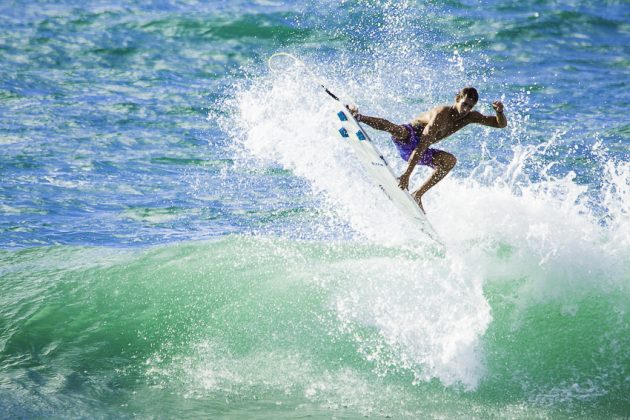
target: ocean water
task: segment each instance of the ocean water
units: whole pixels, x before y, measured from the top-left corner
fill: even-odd
[[[8,418],[582,418],[628,418],[630,411],[630,126],[628,115],[630,68],[630,5],[622,0],[430,1],[185,1],[23,2],[0,2],[0,418]],[[455,171],[424,197],[428,217],[446,246],[437,247],[409,226],[371,183],[335,131],[327,98],[304,71],[269,72],[267,58],[278,51],[295,54],[345,102],[357,104],[362,112],[404,123],[434,105],[451,102],[458,89],[473,84],[480,91],[479,111],[492,113],[491,101],[503,100],[510,126],[503,130],[469,126],[438,146],[459,157]],[[404,168],[385,132],[367,131],[398,173]],[[410,182],[417,186],[429,172],[420,167]]]

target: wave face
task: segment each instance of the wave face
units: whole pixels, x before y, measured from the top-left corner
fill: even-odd
[[[414,2],[226,2],[202,4],[115,2],[106,7],[62,1],[52,5],[0,6],[0,150],[0,417],[233,417],[263,418],[388,416],[398,418],[623,418],[630,410],[630,218],[629,132],[625,114],[628,101],[628,6],[612,0],[595,5],[554,1],[506,2],[482,7],[465,1],[421,4]],[[461,86],[476,85],[481,95],[479,111],[490,114],[492,100],[503,99],[510,124],[504,131],[470,126],[438,146],[459,157],[455,171],[424,197],[429,219],[447,247],[441,249],[413,230],[374,186],[336,132],[327,97],[304,71],[268,72],[265,59],[279,50],[296,54],[346,102],[358,104],[363,113],[402,122],[437,104],[450,102]],[[397,173],[405,169],[386,134],[367,130]],[[420,167],[410,182],[418,186],[430,172]]]
[[[628,342],[627,293],[603,262],[586,264],[590,271],[579,276],[560,261],[542,265],[519,255],[527,251],[505,245],[477,252],[476,266],[464,258],[417,255],[389,247],[352,243],[333,244],[235,236],[214,241],[165,246],[141,252],[92,248],[43,248],[2,255],[4,278],[2,303],[3,411],[26,416],[65,414],[82,417],[97,412],[104,416],[160,415],[294,415],[296,411],[325,416],[340,411],[355,415],[483,417],[503,415],[537,417],[572,415],[622,414],[626,407]]]

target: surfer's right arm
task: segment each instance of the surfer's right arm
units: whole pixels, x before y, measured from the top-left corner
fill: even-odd
[[[404,126],[395,124],[385,119],[376,117],[372,117],[364,115],[359,113],[357,108],[349,106],[347,108],[356,120],[366,124],[373,128],[381,131],[385,131],[389,133],[394,137],[399,140],[406,140],[408,136],[408,133]]]

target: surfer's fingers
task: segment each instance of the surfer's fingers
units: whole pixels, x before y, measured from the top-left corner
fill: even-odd
[[[345,106],[351,113],[354,117],[354,115],[359,113],[358,107],[356,105],[352,105],[346,104]]]

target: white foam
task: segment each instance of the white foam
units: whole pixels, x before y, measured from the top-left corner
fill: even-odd
[[[394,368],[407,368],[413,371],[417,380],[429,380],[437,377],[446,385],[462,384],[468,389],[475,389],[484,371],[478,342],[491,320],[490,309],[483,295],[479,277],[466,271],[458,258],[443,260],[411,260],[403,258],[375,258],[351,262],[347,262],[335,267],[335,275],[348,279],[338,283],[333,305],[342,326],[348,333],[354,333],[366,358],[374,362],[377,368],[385,372]],[[374,343],[355,333],[358,325],[375,327],[384,339],[383,343]],[[380,348],[384,344],[394,350],[391,355]]]

